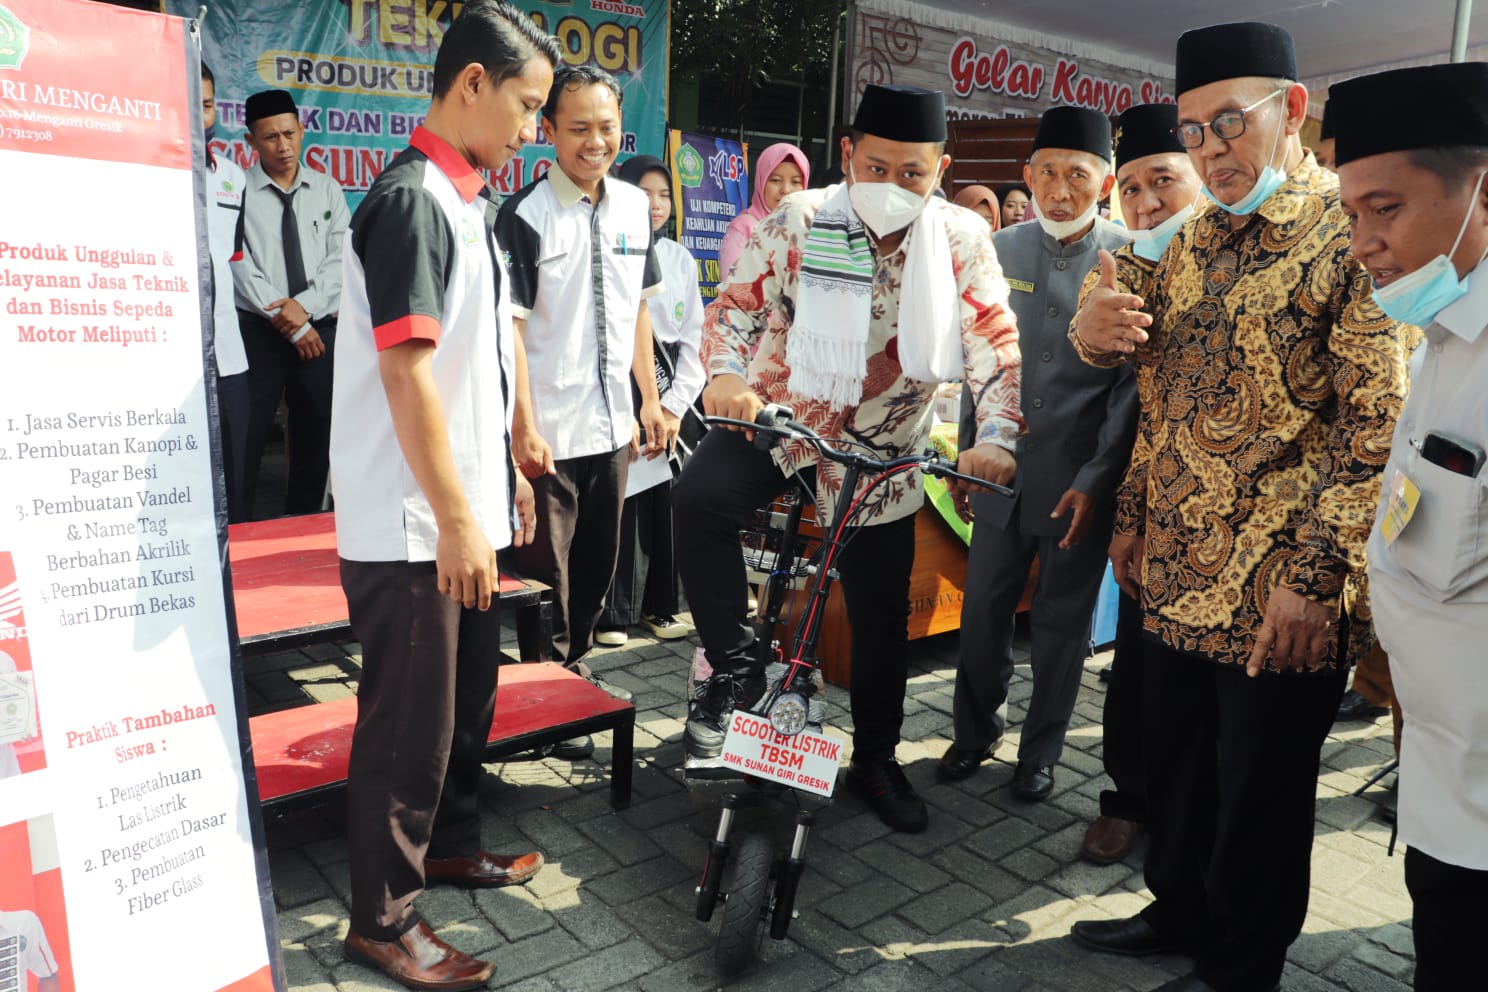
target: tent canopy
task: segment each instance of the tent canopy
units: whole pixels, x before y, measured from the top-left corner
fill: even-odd
[[[1373,68],[1423,61],[1445,61],[1451,46],[1456,0],[1156,0],[1119,0],[1115,4],[1086,0],[935,0],[926,4],[952,14],[995,21],[1045,35],[1055,48],[1058,40],[1093,45],[1155,63],[1171,66],[1176,36],[1189,28],[1236,20],[1265,20],[1286,27],[1295,37],[1300,71],[1307,82],[1324,85]],[[1488,52],[1473,50],[1488,45],[1488,16],[1476,16],[1467,40],[1469,58],[1486,58]]]

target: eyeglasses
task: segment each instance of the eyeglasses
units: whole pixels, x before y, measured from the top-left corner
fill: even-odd
[[[1286,88],[1279,88],[1244,108],[1220,113],[1207,124],[1195,122],[1184,122],[1171,129],[1185,148],[1191,149],[1200,147],[1205,142],[1205,127],[1211,129],[1220,140],[1231,141],[1243,135],[1246,129],[1246,114],[1281,93],[1287,92]]]

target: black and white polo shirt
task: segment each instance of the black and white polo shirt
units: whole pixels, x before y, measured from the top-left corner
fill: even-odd
[[[639,188],[614,178],[603,179],[596,205],[557,166],[504,202],[497,220],[498,240],[507,254],[513,313],[527,322],[524,337],[536,428],[559,460],[609,453],[629,444],[635,419],[630,386],[637,317],[642,302],[665,288],[653,249],[647,196]]]
[[[416,339],[433,343],[432,372],[442,407],[457,473],[475,517],[494,549],[511,543],[515,485],[509,453],[515,370],[510,299],[494,232],[496,208],[484,179],[451,146],[421,126],[406,149],[377,178],[353,217],[345,237],[330,450],[339,555],[355,561],[427,561],[435,559],[438,535],[433,512],[401,452],[379,370],[379,351]]]

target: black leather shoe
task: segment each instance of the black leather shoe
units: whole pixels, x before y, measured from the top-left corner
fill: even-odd
[[[1372,720],[1388,712],[1387,708],[1378,706],[1371,703],[1355,690],[1350,689],[1344,694],[1336,716],[1336,720]]]
[[[939,761],[936,770],[937,778],[942,781],[957,781],[966,779],[976,772],[983,762],[990,759],[1000,742],[1000,738],[985,748],[963,748],[952,744]]]
[[[1040,802],[1048,798],[1055,785],[1052,766],[1026,766],[1020,763],[1015,769],[1010,790],[1015,797],[1030,802]]]
[[[1097,952],[1130,956],[1146,956],[1169,952],[1179,949],[1180,943],[1167,938],[1155,930],[1140,916],[1111,921],[1083,921],[1075,923],[1071,931],[1071,937],[1082,946]]]
[[[897,760],[890,759],[882,762],[852,762],[848,771],[847,786],[871,807],[885,823],[897,832],[914,833],[924,832],[928,825],[928,815],[924,802],[914,791]]]

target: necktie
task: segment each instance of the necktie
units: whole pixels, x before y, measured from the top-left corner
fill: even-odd
[[[287,296],[296,296],[308,288],[296,216],[293,203],[298,187],[292,191],[286,192],[271,183],[268,188],[277,194],[282,201],[281,234],[287,283]]]

